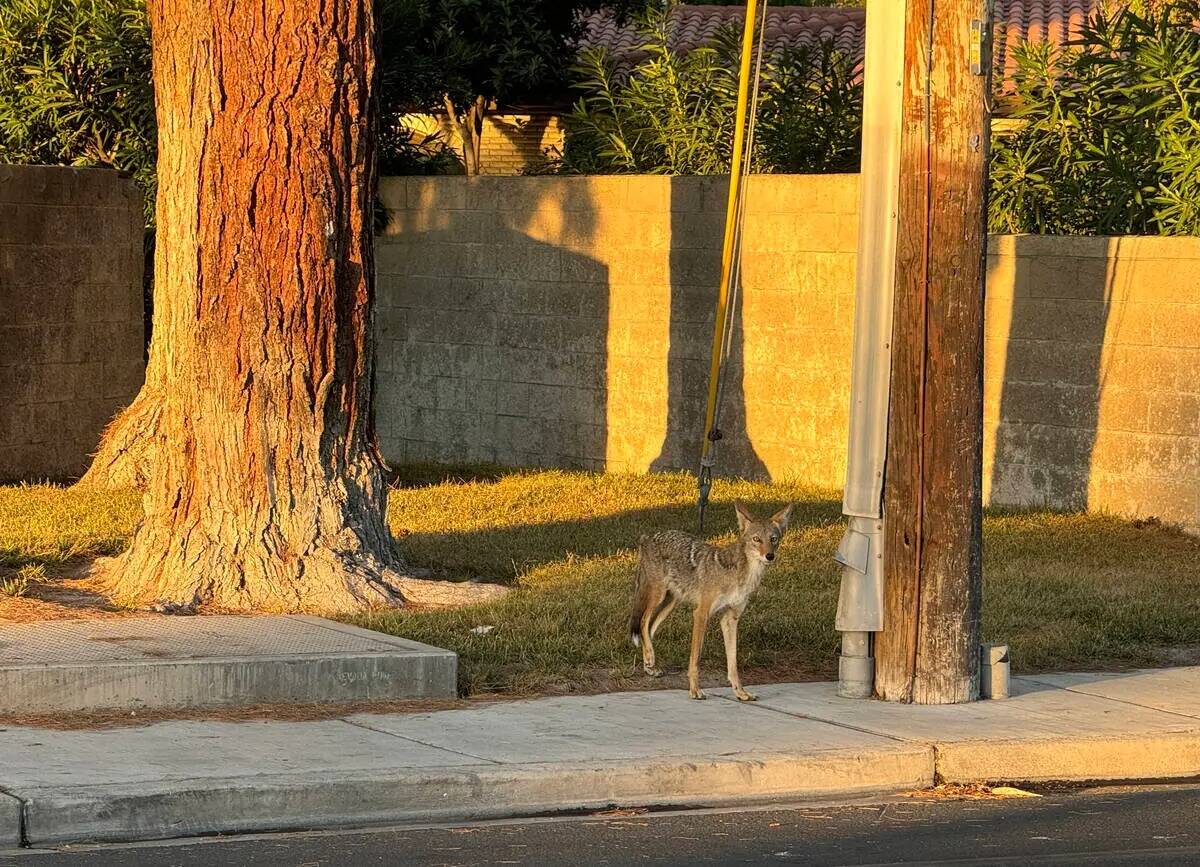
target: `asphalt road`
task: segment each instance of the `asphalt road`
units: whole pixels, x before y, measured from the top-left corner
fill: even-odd
[[[1200,864],[1200,785],[1049,791],[1040,799],[966,801],[894,799],[881,803],[750,810],[631,814],[444,827],[261,836],[0,854],[4,867],[168,867],[259,864],[263,867],[323,867],[327,865],[614,865],[787,864],[858,865],[877,864]]]

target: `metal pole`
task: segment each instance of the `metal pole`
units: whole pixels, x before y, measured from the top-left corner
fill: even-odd
[[[730,326],[728,318],[731,284],[735,277],[734,268],[743,198],[742,182],[743,154],[746,145],[748,108],[750,104],[751,76],[755,32],[757,23],[757,0],[747,0],[743,33],[726,217],[722,254],[722,262],[715,316],[708,391],[698,479],[698,525],[700,533],[704,533],[704,520],[711,487],[715,444],[721,437],[716,422],[721,383],[721,374]]]
[[[890,349],[895,273],[905,7],[904,2],[876,2],[868,5],[864,78],[864,115],[859,204],[859,231],[847,477],[842,510],[850,524],[834,558],[843,566],[836,627],[843,634],[838,693],[847,698],[871,697],[874,679],[871,634],[883,629],[883,479],[886,456],[891,358]]]
[[[709,389],[705,420],[705,436],[702,447],[702,464],[712,444],[708,436],[711,432],[715,410],[723,342],[728,312],[728,302],[734,252],[734,242],[738,211],[746,124],[749,99],[756,19],[757,0],[747,0],[743,35],[730,177],[720,279],[710,365]]]

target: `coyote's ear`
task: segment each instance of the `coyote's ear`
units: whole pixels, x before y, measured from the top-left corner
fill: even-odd
[[[794,504],[790,503],[770,518],[771,522],[776,525],[781,533],[787,530]]]
[[[753,523],[754,519],[743,502],[737,499],[734,505],[737,518],[739,533],[744,532],[749,524]]]

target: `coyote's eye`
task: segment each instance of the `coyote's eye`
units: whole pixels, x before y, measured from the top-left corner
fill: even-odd
[[[753,541],[757,543],[761,543],[762,539],[757,535],[753,537]]]
[[[772,544],[777,544],[779,540],[777,536],[772,536],[771,535],[770,540]]]

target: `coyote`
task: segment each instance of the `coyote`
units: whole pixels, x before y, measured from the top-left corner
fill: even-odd
[[[753,701],[756,697],[742,687],[736,662],[737,621],[760,583],[766,566],[775,560],[777,548],[789,522],[793,505],[789,504],[766,521],[755,520],[741,501],[735,503],[739,533],[735,542],[721,548],[679,531],[667,531],[642,536],[639,542],[639,558],[635,576],[634,599],[628,634],[634,646],[641,646],[644,670],[652,677],[661,677],[652,643],[653,635],[680,600],[695,608],[688,670],[689,694],[694,700],[707,698],[697,682],[699,657],[710,616],[720,613],[729,681],[739,701]]]

